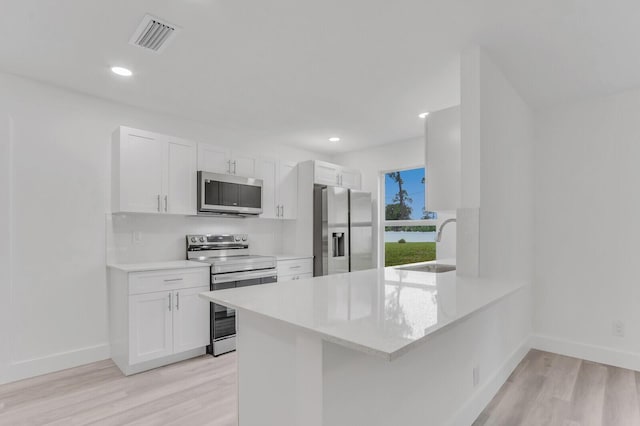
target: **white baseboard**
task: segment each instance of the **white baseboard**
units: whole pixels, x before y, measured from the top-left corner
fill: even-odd
[[[493,373],[489,379],[475,392],[452,418],[447,425],[451,426],[468,426],[472,424],[497,393],[513,371],[531,349],[529,338],[526,338],[521,344],[505,361],[499,369]]]
[[[588,344],[542,335],[533,335],[531,338],[531,347],[537,349],[558,354],[623,368],[640,371],[640,353],[628,352],[601,346]]]
[[[10,364],[5,379],[5,383],[16,381],[78,366],[110,358],[110,346],[106,343],[78,349],[25,360],[15,361]]]

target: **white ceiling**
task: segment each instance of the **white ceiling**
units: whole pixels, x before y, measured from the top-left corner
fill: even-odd
[[[473,44],[483,45],[527,101],[535,108],[640,85],[640,57],[637,44],[640,39],[640,3],[636,0],[397,0],[3,0],[0,18],[0,69],[110,99],[203,121],[253,141],[278,142],[324,152],[346,151],[418,136],[422,131],[419,112],[440,109],[459,103],[459,51]],[[128,44],[128,39],[147,12],[184,28],[159,56]],[[115,64],[130,67],[136,75],[127,81],[111,74],[109,68]],[[343,139],[337,145],[326,140],[336,134]]]

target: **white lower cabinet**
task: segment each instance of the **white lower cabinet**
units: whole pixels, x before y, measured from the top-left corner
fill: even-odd
[[[130,296],[130,341],[129,360],[132,365],[173,354],[173,347],[172,312],[169,308],[172,292],[153,293]]]
[[[305,274],[296,274],[292,275],[278,276],[278,282],[282,282],[296,280],[310,278],[314,277],[312,273],[307,273]]]
[[[209,344],[210,314],[209,303],[202,303],[203,299],[198,296],[199,293],[209,291],[209,286],[204,287],[180,290],[175,291],[175,309],[173,312],[173,348],[174,352],[182,352],[202,347]]]
[[[137,272],[128,272],[110,268],[109,273],[109,314],[111,353],[112,358],[125,375],[132,374],[203,354],[209,342],[209,303],[197,295],[209,290],[209,268],[205,266],[201,268],[195,268]]]
[[[287,281],[311,278],[313,277],[313,260],[312,256],[307,258],[298,258],[282,260],[278,259],[277,264],[278,278],[278,282],[282,282]]]

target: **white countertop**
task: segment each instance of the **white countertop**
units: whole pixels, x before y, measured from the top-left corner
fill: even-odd
[[[153,262],[148,263],[126,264],[107,264],[108,267],[120,270],[126,272],[136,272],[171,269],[178,269],[210,267],[208,263],[184,260],[179,260],[175,261]]]
[[[326,340],[357,350],[392,360],[409,350],[435,332],[526,286],[526,282],[519,282],[457,277],[455,271],[440,274],[403,270],[390,267],[385,268],[233,289],[202,293],[201,296],[211,301],[239,310],[245,310],[276,319],[321,335]]]

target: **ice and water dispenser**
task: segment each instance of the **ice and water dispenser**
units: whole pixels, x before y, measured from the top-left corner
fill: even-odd
[[[333,232],[332,235],[333,254],[331,255],[334,257],[345,257],[346,237],[346,233],[342,232]]]

